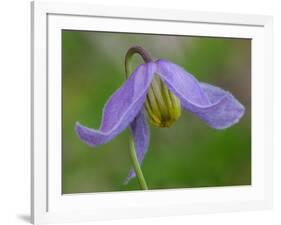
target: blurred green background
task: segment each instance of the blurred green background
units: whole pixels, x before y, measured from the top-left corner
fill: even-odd
[[[134,45],[139,45],[143,47],[155,58],[165,58],[183,67],[201,81],[215,85],[231,92],[246,108],[246,113],[239,123],[225,130],[217,130],[210,128],[203,122],[189,112],[183,111],[180,119],[170,128],[159,128],[151,126],[151,139],[149,149],[142,166],[143,172],[150,189],[179,188],[242,185],[251,185],[251,39],[217,38],[133,34],[77,31],[63,30],[62,37],[63,69],[62,79],[63,86],[63,193],[101,192],[110,191],[140,190],[137,179],[131,180],[128,185],[122,184],[131,167],[128,151],[129,129],[125,131],[110,142],[94,149],[83,143],[76,135],[74,129],[75,122],[78,121],[82,124],[97,129],[100,125],[103,107],[109,96],[119,87],[123,84],[125,78],[124,67],[124,58],[127,50]],[[133,60],[136,66],[143,61],[136,55]]]

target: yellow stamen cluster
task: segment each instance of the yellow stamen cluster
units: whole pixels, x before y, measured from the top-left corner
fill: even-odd
[[[145,104],[145,108],[149,119],[152,124],[158,127],[169,127],[180,117],[181,113],[181,108],[179,99],[172,93],[168,89],[158,75],[155,75],[148,91]]]

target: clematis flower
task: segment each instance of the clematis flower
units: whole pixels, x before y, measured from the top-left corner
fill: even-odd
[[[77,122],[75,126],[76,132],[81,140],[92,147],[107,143],[130,126],[136,152],[136,157],[139,164],[141,164],[148,149],[149,143],[149,127],[146,120],[147,116],[151,124],[160,127],[169,127],[181,116],[181,109],[190,112],[198,117],[210,127],[217,129],[224,129],[229,127],[238,122],[244,113],[244,107],[232,94],[218,87],[208,84],[200,82],[191,74],[186,71],[181,67],[165,59],[159,59],[153,62],[148,56],[144,49],[140,47],[135,47],[133,53],[138,53],[143,56],[145,63],[138,66],[119,89],[110,97],[104,107],[101,125],[99,129],[94,129],[84,126]],[[127,178],[127,182],[132,178],[136,176],[135,170],[131,169]]]

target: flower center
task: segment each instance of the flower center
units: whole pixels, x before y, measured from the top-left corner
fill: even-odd
[[[172,93],[171,93],[163,82],[158,75],[155,75],[152,82],[147,94],[145,103],[145,107],[150,122],[154,125],[158,127],[169,127],[180,117],[181,113],[181,109],[180,102],[176,96]]]
[[[158,127],[169,127],[180,117],[181,113],[181,107],[180,102],[176,96],[168,90],[166,86],[160,78],[158,74],[153,79],[150,87],[147,94],[145,104],[145,108],[150,122],[154,125]],[[152,60],[148,53],[142,47],[138,46],[133,46],[127,51],[125,59],[125,65],[126,79],[131,72],[131,64],[130,64],[132,56],[137,53],[141,56],[145,63],[152,61]]]

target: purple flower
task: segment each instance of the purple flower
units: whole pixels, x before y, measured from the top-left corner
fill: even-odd
[[[167,60],[159,59],[155,61],[148,60],[143,64],[139,65],[120,88],[109,98],[103,109],[103,116],[100,128],[97,130],[83,126],[77,122],[75,128],[77,133],[81,140],[90,146],[95,147],[98,145],[105,144],[111,140],[125,129],[130,126],[136,150],[137,160],[141,164],[147,151],[149,143],[149,128],[145,118],[148,117],[152,124],[161,127],[170,127],[179,117],[182,109],[190,112],[197,116],[211,127],[217,129],[224,129],[238,122],[244,113],[244,107],[232,94],[222,89],[212,85],[200,82],[192,75],[179,66]],[[135,176],[135,171],[131,169],[127,181]]]

